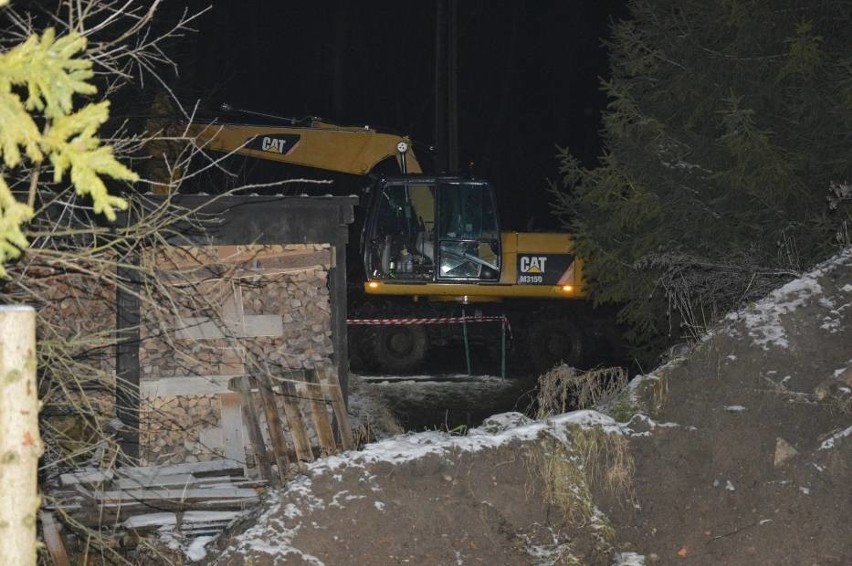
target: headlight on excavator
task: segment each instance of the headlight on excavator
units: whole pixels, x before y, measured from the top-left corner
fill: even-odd
[[[374,290],[379,288],[381,284],[380,282],[373,280],[367,281],[367,285],[368,289]]]
[[[563,285],[560,287],[560,291],[564,294],[573,294],[574,290],[574,286],[572,285]]]

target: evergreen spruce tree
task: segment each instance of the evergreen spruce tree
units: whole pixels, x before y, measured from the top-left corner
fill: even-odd
[[[587,259],[586,273],[596,301],[623,303],[621,314],[636,340],[647,344],[664,339],[680,339],[690,329],[697,331],[741,301],[759,296],[784,278],[830,255],[849,235],[841,230],[852,217],[848,199],[831,209],[827,202],[831,183],[852,181],[852,4],[838,0],[803,2],[795,0],[630,0],[628,19],[615,25],[610,39],[611,75],[602,85],[610,100],[604,115],[604,152],[595,168],[583,168],[567,150],[561,151],[561,182],[554,192],[556,213],[577,235],[580,253]]]

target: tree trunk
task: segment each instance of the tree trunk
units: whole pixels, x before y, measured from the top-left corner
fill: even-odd
[[[0,306],[0,564],[27,566],[36,565],[36,515],[40,502],[37,491],[37,476],[38,460],[42,450],[38,426],[38,399],[36,383],[35,310],[26,306]]]

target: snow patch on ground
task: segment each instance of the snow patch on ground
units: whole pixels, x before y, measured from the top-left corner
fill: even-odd
[[[477,452],[484,449],[497,448],[510,442],[534,440],[545,432],[570,445],[569,426],[598,427],[609,433],[630,434],[630,429],[604,414],[593,410],[582,410],[556,416],[543,421],[534,421],[519,413],[505,413],[491,417],[481,427],[471,430],[467,436],[460,437],[441,432],[408,433],[367,445],[360,451],[353,451],[319,460],[309,464],[304,475],[295,479],[286,486],[291,502],[282,508],[281,491],[271,491],[267,494],[270,504],[263,513],[252,521],[252,526],[242,533],[232,547],[233,552],[243,554],[254,552],[284,560],[299,559],[312,564],[323,564],[317,558],[292,547],[292,543],[302,524],[298,519],[305,515],[305,509],[316,510],[331,506],[343,506],[347,502],[364,496],[353,496],[345,491],[337,492],[328,504],[312,493],[312,478],[326,473],[333,477],[337,471],[355,468],[365,469],[369,465],[384,462],[396,465],[428,456],[461,451]],[[264,540],[270,526],[274,526],[277,535],[275,541]],[[380,512],[385,504],[376,501],[375,506]],[[203,551],[203,547],[195,550],[195,556]],[[281,517],[288,519],[289,526],[284,524]]]
[[[614,558],[613,566],[645,566],[646,562],[645,556],[632,552],[617,553]]]
[[[191,561],[199,561],[205,558],[207,552],[205,546],[216,537],[210,536],[202,536],[193,539],[189,546],[185,550],[186,557]]]
[[[743,322],[754,344],[768,350],[770,346],[787,348],[789,344],[785,330],[781,322],[781,317],[815,300],[821,307],[827,311],[822,320],[821,328],[830,332],[840,331],[840,316],[843,310],[852,307],[852,302],[839,306],[823,297],[823,290],[817,279],[845,264],[852,262],[852,249],[848,249],[799,278],[789,282],[748,308],[729,314],[725,319],[730,322]],[[737,332],[729,328],[729,332],[733,337]]]
[[[519,533],[518,536],[524,543],[524,550],[534,561],[537,566],[543,566],[557,564],[562,557],[570,552],[570,544],[561,540],[559,536],[554,531],[552,527],[545,528],[549,533],[551,537],[551,543],[537,544],[532,542],[530,537],[524,533]]]
[[[174,527],[177,523],[177,518],[175,513],[163,512],[132,516],[123,522],[123,527],[131,529],[137,529],[154,526],[167,526]],[[226,521],[232,520],[243,514],[241,511],[185,511],[182,516],[182,521],[184,524]]]
[[[360,467],[381,462],[396,464],[408,462],[430,455],[440,455],[450,452],[465,451],[476,452],[484,449],[495,448],[514,441],[527,441],[535,439],[543,432],[548,432],[567,441],[564,430],[570,424],[588,427],[600,427],[608,433],[624,433],[630,430],[608,416],[596,411],[585,410],[568,413],[550,418],[543,422],[531,421],[521,413],[507,413],[495,416],[488,420],[486,428],[472,429],[467,436],[454,436],[439,431],[404,434],[368,445],[360,452],[349,452],[329,457],[311,464],[308,469],[309,473],[315,474],[353,467]],[[507,424],[506,428],[501,428],[500,423]]]
[[[837,443],[844,438],[852,435],[852,426],[851,426],[833,435],[824,441],[821,445],[819,449],[822,450],[826,450],[834,448]]]
[[[729,320],[742,320],[748,329],[748,333],[753,339],[753,343],[767,350],[772,346],[787,348],[789,345],[784,328],[781,322],[781,316],[804,306],[812,299],[822,293],[822,288],[812,276],[808,275],[795,280],[772,292],[767,298],[760,301],[748,309],[728,316]]]
[[[652,436],[652,431],[658,428],[674,428],[682,426],[672,422],[657,422],[649,416],[642,413],[638,413],[631,418],[627,425],[623,425],[623,431],[631,437]],[[691,426],[688,430],[692,428]]]
[[[303,509],[319,509],[325,506],[322,500],[313,495],[311,488],[312,482],[308,476],[300,476],[288,484],[284,489],[295,496],[299,501],[299,506],[289,502],[282,510],[282,500],[280,491],[272,490],[265,495],[268,505],[264,506],[265,511],[253,520],[252,525],[238,537],[231,550],[239,555],[254,552],[283,559],[299,559],[308,564],[323,565],[322,561],[293,547],[292,542],[302,525],[300,521],[290,528],[277,516],[281,515],[293,521],[303,516]],[[266,530],[271,524],[275,527],[276,539],[272,542],[265,539]]]

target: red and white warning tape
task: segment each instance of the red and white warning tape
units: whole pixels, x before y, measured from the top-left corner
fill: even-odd
[[[414,325],[437,324],[457,324],[487,322],[508,322],[505,316],[476,316],[472,317],[444,317],[422,318],[404,318],[382,319],[348,319],[346,324],[353,325]]]

